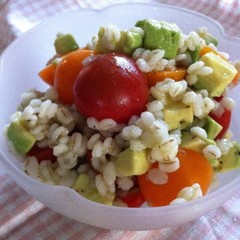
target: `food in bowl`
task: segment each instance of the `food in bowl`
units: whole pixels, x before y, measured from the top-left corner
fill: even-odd
[[[228,130],[231,117],[231,112],[235,104],[234,100],[227,96],[228,91],[238,83],[239,73],[239,63],[232,63],[226,54],[217,50],[218,40],[203,28],[184,34],[176,24],[150,19],[138,21],[134,27],[128,30],[121,30],[112,25],[101,27],[97,35],[84,47],[80,49],[72,34],[58,34],[55,43],[56,54],[39,73],[40,78],[51,86],[44,93],[34,89],[24,92],[17,112],[12,115],[10,123],[6,129],[6,135],[16,152],[22,156],[24,171],[30,176],[46,184],[63,185],[72,188],[87,199],[108,205],[132,207],[141,207],[145,201],[150,206],[162,206],[190,201],[206,194],[213,181],[215,173],[226,171],[239,167],[239,143],[232,140]]]

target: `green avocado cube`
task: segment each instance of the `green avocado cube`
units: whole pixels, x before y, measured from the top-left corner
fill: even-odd
[[[89,200],[106,205],[111,206],[113,205],[113,202],[115,198],[115,193],[110,193],[108,197],[105,197],[101,195],[100,194],[96,188],[85,192],[86,193],[81,194],[81,195]]]
[[[143,36],[142,34],[130,31],[123,31],[122,34],[122,38],[124,43],[123,46],[123,52],[127,54],[132,54],[136,49],[141,47],[142,45],[143,40]]]
[[[128,148],[122,152],[113,159],[113,162],[118,173],[119,173],[124,176],[142,175],[148,171],[151,165],[147,158],[147,152],[148,151],[144,150],[138,152]]]
[[[164,21],[160,21],[149,19],[151,20],[142,20],[137,22],[136,25],[137,27],[141,27],[144,31],[143,47],[147,49],[153,50],[154,49],[161,49],[165,51],[165,53],[164,57],[168,59],[175,58],[177,54],[180,39],[181,31],[177,25],[173,23],[169,23]]]
[[[120,41],[121,37],[122,39],[122,32],[120,38],[120,39],[117,39],[114,34],[108,37],[107,30],[107,28],[103,26],[102,26],[99,28],[98,35],[95,47],[95,51],[97,51],[103,53],[114,52],[118,52],[120,51],[122,47],[122,43]]]
[[[81,195],[89,200],[106,205],[112,206],[113,202],[115,198],[115,193],[109,193],[107,197],[100,195],[100,194],[96,188],[97,187],[90,186],[90,182],[91,180],[89,176],[85,173],[83,173],[79,175],[72,188],[75,190]]]
[[[191,57],[192,63],[194,63],[198,61],[200,57],[200,47],[198,47],[200,46],[196,47],[196,49],[192,51],[189,50],[190,55]]]
[[[190,132],[182,132],[181,141],[180,146],[184,148],[193,150],[197,152],[202,153],[203,148],[208,145],[216,145],[215,141],[211,139],[204,139]]]
[[[208,139],[215,139],[215,138],[220,132],[222,130],[222,126],[218,123],[212,118],[209,116],[207,116],[206,119],[206,121],[204,125],[204,129],[206,130],[208,137]]]
[[[90,179],[88,175],[84,173],[83,173],[79,175],[72,188],[78,191],[79,192],[86,191],[84,190],[88,189],[88,186],[90,182]]]
[[[206,32],[201,32],[203,33],[199,33],[199,36],[204,39],[207,45],[209,45],[211,43],[215,45],[216,46],[218,45],[218,41],[216,37],[211,34]]]
[[[200,61],[202,61],[206,64],[204,65],[210,67],[214,70],[213,71],[212,73],[206,76],[198,76],[198,79],[194,86],[197,90],[204,89],[208,90],[210,96],[213,97],[217,97],[221,96],[225,89],[231,82],[236,75],[237,73],[237,69],[230,63],[218,55],[212,52],[210,52],[205,54],[200,58]]]
[[[183,132],[181,138],[181,142],[180,146],[187,149],[193,150],[197,152],[202,153],[203,148],[208,144],[204,141],[204,140],[190,132]]]
[[[122,52],[128,54],[132,54],[136,49],[141,47],[142,46],[143,38],[143,34],[129,30],[127,31],[120,31],[120,39],[117,39],[114,37],[108,39],[105,35],[106,29],[105,27],[101,27],[99,30],[98,35],[98,39],[96,43],[95,50],[102,53],[115,52]]]
[[[169,128],[169,130],[180,129],[184,129],[192,125],[194,113],[193,115],[193,107],[190,105],[186,105],[180,102],[169,101],[169,98],[165,106],[163,111],[164,115],[164,121],[168,124]]]
[[[226,155],[223,155],[218,159],[219,165],[215,168],[216,172],[224,172],[235,169],[240,167],[240,143],[233,141],[233,145],[230,149]]]
[[[74,51],[78,49],[79,47],[76,41],[72,35],[70,34],[58,34],[56,39],[54,43],[55,49],[57,54],[59,55],[63,55],[72,51]]]
[[[32,148],[35,143],[36,140],[34,136],[28,132],[21,122],[17,121],[13,121],[10,125],[7,130],[7,135],[8,139],[12,142],[14,149],[20,154],[25,154]]]

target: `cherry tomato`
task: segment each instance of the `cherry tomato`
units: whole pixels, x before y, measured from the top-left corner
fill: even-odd
[[[231,111],[225,109],[224,113],[219,117],[215,115],[211,114],[210,115],[211,117],[223,127],[219,134],[217,135],[215,139],[219,139],[223,138],[227,131],[228,131],[231,120]]]
[[[56,162],[57,159],[56,156],[53,155],[53,149],[48,147],[42,148],[39,147],[35,145],[27,154],[29,156],[35,156],[40,164],[41,161],[48,160],[49,160],[53,162]]]
[[[213,171],[211,166],[207,159],[201,154],[192,150],[180,148],[177,156],[180,162],[180,168],[176,171],[168,174],[168,183],[160,185],[152,183],[148,177],[146,173],[138,177],[138,181],[140,188],[141,192],[143,196],[150,206],[162,206],[167,205],[176,198],[181,189],[191,186],[195,183],[198,183],[201,187],[203,194],[207,194],[206,193],[212,181]],[[151,168],[157,168],[159,163],[154,163]]]
[[[111,53],[109,54],[105,54],[97,55],[94,60],[85,66],[83,68],[76,80],[74,86],[74,90],[75,104],[80,113],[88,117],[94,117],[99,120],[106,118],[110,118],[119,123],[125,123],[134,115],[138,115],[145,110],[148,99],[148,89],[147,80],[145,74],[140,71],[134,61],[134,60],[124,55]]]
[[[74,82],[77,76],[83,67],[82,61],[91,54],[95,53],[94,52],[90,50],[80,49],[77,50],[66,54],[57,66],[54,77],[54,86],[58,92],[59,98],[63,103],[68,104],[73,104],[74,100],[73,93],[73,88]]]
[[[120,197],[121,200],[129,206],[127,207],[141,207],[142,205],[145,201],[145,199],[144,199],[142,194],[139,188],[133,188],[129,190],[125,196]]]
[[[209,116],[212,118],[218,123],[222,126],[222,130],[220,132],[216,137],[215,139],[219,139],[223,138],[227,131],[228,131],[231,120],[231,111],[230,111],[226,109],[224,109],[224,113],[220,116],[216,116],[216,115],[210,113]],[[220,98],[215,98],[216,101],[221,101],[222,97],[218,97]]]

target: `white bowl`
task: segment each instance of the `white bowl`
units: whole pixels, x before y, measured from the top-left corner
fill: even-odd
[[[112,23],[123,29],[127,29],[133,26],[137,20],[148,18],[163,20],[176,23],[187,33],[202,26],[206,26],[212,34],[216,35],[219,40],[219,49],[230,54],[232,59],[240,58],[239,51],[235,51],[240,48],[240,39],[227,37],[219,24],[213,20],[207,17],[191,11],[166,5],[156,4],[122,4],[111,6],[100,11],[88,10],[83,10],[66,13],[37,26],[13,42],[5,51],[1,56],[0,69],[0,93],[1,111],[0,128],[3,129],[5,124],[9,123],[9,116],[15,111],[20,99],[20,94],[32,87],[43,90],[47,87],[39,78],[37,74],[47,61],[54,53],[53,41],[58,32],[67,33],[72,33],[76,38],[82,47],[97,33],[100,26]],[[1,161],[11,177],[14,180],[27,192],[50,208],[61,214],[78,221],[95,226],[111,229],[132,230],[147,230],[173,226],[185,223],[199,217],[204,214],[221,205],[230,198],[238,189],[240,182],[240,169],[219,175],[219,184],[213,187],[209,193],[204,197],[200,199],[180,205],[151,208],[132,208],[111,207],[95,203],[82,198],[79,194],[68,188],[59,186],[49,186],[36,181],[28,176],[21,170],[21,166],[17,158],[9,152],[4,134],[0,135],[1,155]],[[239,90],[239,85],[231,94],[238,104],[237,108],[234,110],[231,128],[234,129],[235,139],[240,139],[240,130],[237,122],[239,121],[240,103],[237,93]]]

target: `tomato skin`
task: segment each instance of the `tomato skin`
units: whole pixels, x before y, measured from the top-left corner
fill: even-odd
[[[36,157],[39,163],[40,163],[45,160],[50,160],[51,162],[55,162],[57,161],[57,157],[53,155],[53,149],[48,147],[42,148],[41,148],[37,146],[33,146],[33,147],[27,154],[28,156],[32,156]]]
[[[204,196],[207,191],[211,183],[213,175],[213,171],[211,166],[207,159],[203,157],[203,155],[192,150],[180,148],[177,156],[180,162],[180,168],[176,171],[168,174],[168,183],[160,185],[152,183],[148,178],[146,173],[142,175],[138,176],[138,181],[140,188],[141,192],[143,196],[146,201],[151,206],[163,206],[167,205],[176,198],[179,191],[185,187],[189,187],[196,183],[200,184]],[[158,163],[154,163],[151,168],[158,168]]]
[[[230,125],[231,119],[231,111],[230,111],[226,109],[224,109],[224,113],[220,116],[216,116],[216,115],[210,113],[209,116],[212,118],[218,123],[222,126],[222,130],[220,132],[216,137],[215,139],[220,139],[224,137],[228,130]],[[223,97],[219,97],[217,98],[213,98],[217,101],[220,102],[222,98]]]
[[[120,197],[122,201],[128,205],[128,207],[132,208],[136,207],[135,208],[141,207],[142,205],[145,201],[145,199],[143,197],[142,193],[141,193],[139,188],[132,188],[134,189],[130,189],[126,195],[127,196]]]
[[[211,117],[223,127],[222,129],[216,137],[215,139],[220,139],[224,137],[228,130],[230,125],[231,119],[231,111],[225,109],[224,113],[219,117],[215,115],[211,114],[210,113],[210,117]]]
[[[146,76],[138,69],[134,61],[130,58],[122,54],[117,54],[111,53],[109,54],[105,54],[97,55],[95,59],[83,68],[76,80],[74,86],[74,92],[75,104],[80,113],[81,113],[87,117],[94,117],[99,120],[106,118],[110,118],[119,123],[125,123],[134,115],[138,115],[145,110],[148,99],[148,88]]]

